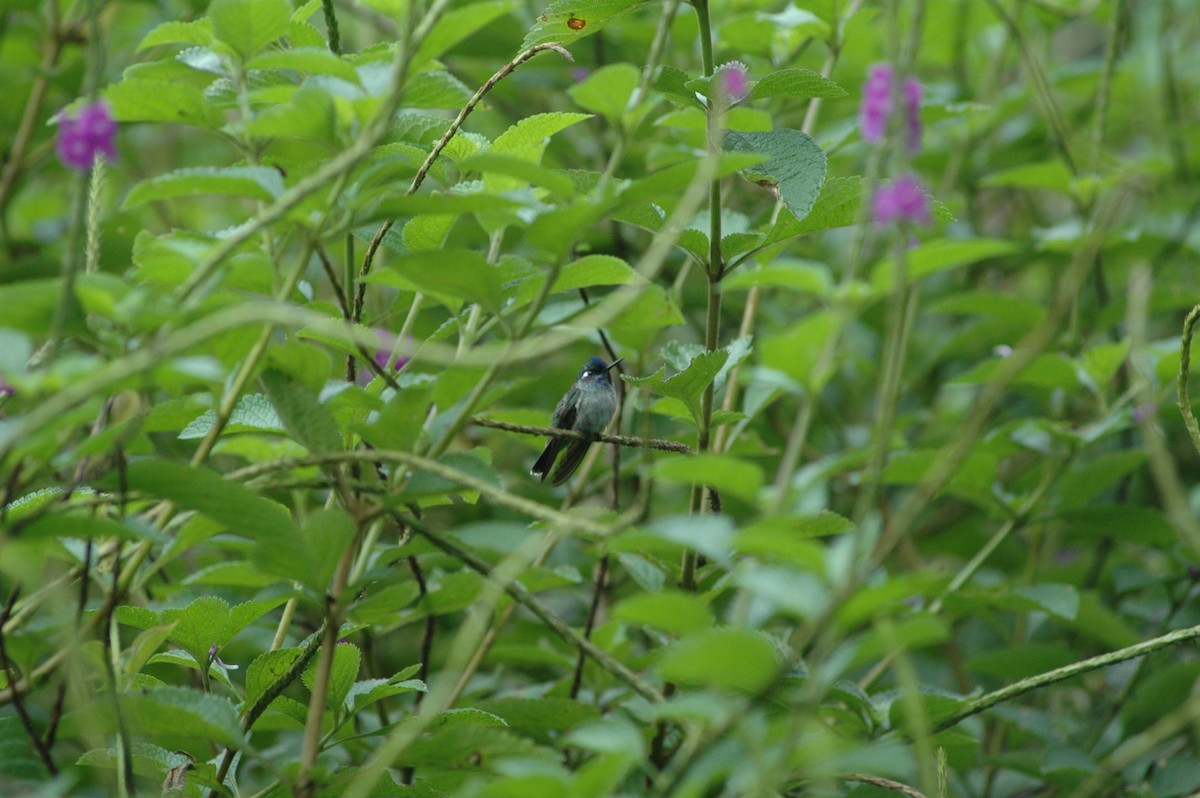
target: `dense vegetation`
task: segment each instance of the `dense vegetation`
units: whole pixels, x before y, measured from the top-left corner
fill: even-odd
[[[368,796],[1185,795],[1199,791],[1199,434],[1187,401],[1188,311],[1196,302],[1198,9],[1183,0],[553,0],[547,8],[511,0],[83,0],[9,0],[0,11],[3,151],[0,214],[0,795]],[[563,488],[529,476],[554,408],[590,356],[620,363],[618,420]]]

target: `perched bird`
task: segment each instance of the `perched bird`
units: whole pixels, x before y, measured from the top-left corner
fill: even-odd
[[[609,371],[622,361],[621,357],[609,365],[596,356],[587,361],[573,385],[559,402],[552,415],[551,427],[578,431],[597,436],[607,427],[616,409],[617,395]],[[563,484],[576,470],[593,441],[551,438],[530,473],[544,481],[559,453],[565,449],[565,454],[555,470],[551,482],[556,486]]]

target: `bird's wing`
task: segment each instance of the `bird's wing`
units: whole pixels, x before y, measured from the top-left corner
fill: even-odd
[[[573,429],[577,415],[578,401],[577,393],[573,387],[557,405],[551,420],[551,426],[560,429]]]

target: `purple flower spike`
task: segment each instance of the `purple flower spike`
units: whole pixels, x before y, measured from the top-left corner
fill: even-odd
[[[868,78],[864,86],[862,102],[860,109],[860,124],[862,138],[869,142],[880,142],[886,134],[888,120],[892,109],[892,91],[894,80],[894,71],[890,64],[877,64],[871,67]]]
[[[106,103],[99,101],[82,106],[75,116],[65,113],[60,117],[56,148],[59,159],[66,167],[79,171],[90,170],[97,156],[102,155],[113,161],[117,156],[114,141],[117,126]]]
[[[730,104],[734,104],[744,99],[748,94],[750,89],[748,77],[748,69],[746,65],[740,62],[734,61],[723,65],[717,69],[716,74],[720,91]]]
[[[927,225],[932,221],[929,199],[919,181],[912,176],[902,176],[888,185],[881,186],[876,190],[872,202],[872,214],[874,223],[881,226],[897,222]]]
[[[915,77],[907,77],[904,82],[904,97],[905,101],[908,154],[915,155],[920,149],[920,142],[922,130],[920,115],[920,107],[922,96],[922,88],[920,82]]]

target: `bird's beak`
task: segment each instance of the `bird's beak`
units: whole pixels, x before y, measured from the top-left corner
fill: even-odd
[[[605,372],[606,372],[612,369],[616,366],[623,361],[623,358],[619,358],[614,361],[606,367]]]

